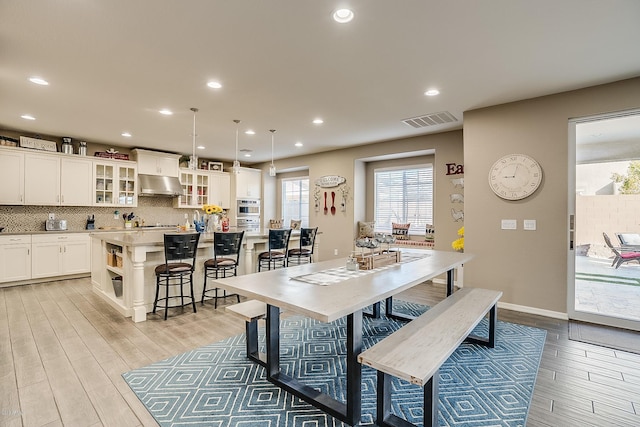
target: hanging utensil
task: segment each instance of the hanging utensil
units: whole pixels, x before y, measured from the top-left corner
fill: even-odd
[[[331,213],[333,215],[335,215],[336,211],[335,204],[335,193],[333,190],[331,193],[332,198]]]
[[[324,214],[326,215],[328,213],[327,200],[327,193],[325,190],[324,195]]]

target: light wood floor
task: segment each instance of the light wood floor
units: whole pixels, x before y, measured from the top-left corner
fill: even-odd
[[[153,426],[157,425],[123,380],[122,373],[244,331],[244,323],[220,308],[214,311],[212,303],[198,308],[198,313],[174,309],[166,322],[155,314],[146,322],[136,324],[122,317],[91,292],[90,282],[87,278],[0,289],[0,426]],[[499,319],[546,329],[548,333],[527,426],[640,426],[640,356],[568,340],[568,322],[499,309]],[[444,287],[424,283],[404,293],[400,298],[430,305],[444,298]]]

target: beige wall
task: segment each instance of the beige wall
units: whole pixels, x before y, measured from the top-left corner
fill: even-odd
[[[476,258],[465,266],[465,285],[480,286],[504,291],[503,302],[566,313],[567,305],[568,184],[568,119],[640,107],[640,77],[620,82],[492,107],[464,112],[465,202],[465,252],[475,253]],[[530,155],[540,163],[544,172],[543,183],[534,195],[524,200],[512,202],[501,200],[493,194],[487,183],[489,168],[498,157],[510,153],[520,153]],[[518,230],[500,230],[500,219],[518,219]],[[537,219],[537,231],[523,231],[522,224],[523,219]]]
[[[450,244],[461,224],[453,222],[450,213],[449,195],[451,191],[449,179],[446,175],[445,163],[462,163],[462,130],[422,136],[366,145],[306,156],[276,160],[278,170],[301,168],[307,169],[311,188],[317,178],[327,175],[339,175],[345,178],[352,192],[349,197],[346,212],[341,212],[339,208],[335,215],[324,215],[322,209],[316,213],[311,202],[310,225],[319,227],[321,232],[319,260],[323,260],[347,256],[353,248],[353,243],[357,221],[366,219],[366,159],[403,153],[408,157],[415,157],[414,153],[429,150],[435,150],[434,159],[434,180],[435,184],[434,205],[434,220],[436,228],[436,249],[450,250]],[[264,199],[264,212],[276,211],[268,204],[276,203],[277,197],[273,189],[277,180],[265,181],[265,193],[273,196]],[[421,154],[418,163],[424,162],[425,157]],[[338,249],[338,256],[334,255],[334,249]],[[263,170],[268,168],[268,164],[263,164]]]

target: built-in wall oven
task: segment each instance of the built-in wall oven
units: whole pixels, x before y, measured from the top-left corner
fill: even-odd
[[[260,231],[260,217],[238,217],[236,226],[238,230],[243,231]]]
[[[251,231],[260,231],[261,226],[260,219],[260,199],[237,199],[236,216],[236,226],[238,230]]]
[[[237,209],[236,214],[237,218],[245,217],[249,217],[260,216],[260,199],[237,199]]]

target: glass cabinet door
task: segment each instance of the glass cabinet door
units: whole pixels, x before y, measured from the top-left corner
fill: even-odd
[[[197,174],[197,184],[196,189],[197,193],[195,201],[195,206],[201,206],[208,203],[209,197],[209,175],[203,175]]]
[[[194,184],[193,182],[194,176],[190,173],[181,173],[180,181],[182,185],[183,194],[179,198],[180,206],[193,206],[193,188]]]
[[[136,184],[135,180],[136,174],[136,170],[132,167],[120,166],[118,169],[118,179],[119,183],[118,188],[118,204],[129,206],[136,205]]]
[[[94,202],[98,205],[110,205],[114,203],[114,166],[106,164],[97,164],[95,166],[95,175]]]

